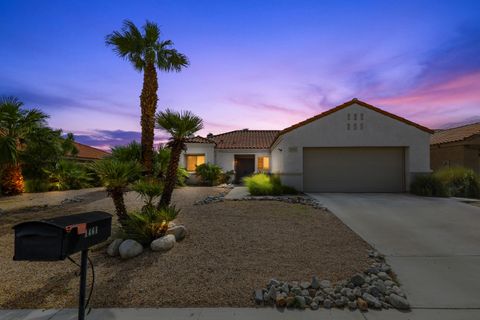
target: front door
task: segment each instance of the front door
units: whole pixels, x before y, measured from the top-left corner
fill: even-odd
[[[235,183],[241,183],[243,177],[248,176],[254,173],[255,169],[255,155],[235,155],[234,157],[234,161],[235,167],[234,165],[235,175]]]

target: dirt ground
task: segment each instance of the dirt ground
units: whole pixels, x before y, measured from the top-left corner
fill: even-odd
[[[176,222],[186,225],[190,235],[168,252],[161,254],[147,249],[138,257],[125,261],[107,256],[104,247],[98,248],[90,254],[95,266],[95,287],[91,305],[95,307],[253,307],[252,294],[254,288],[264,287],[269,278],[285,280],[308,280],[314,275],[334,281],[340,280],[365,269],[371,263],[366,254],[370,247],[332,214],[306,206],[272,201],[232,201],[194,206],[194,201],[224,191],[220,188],[200,187],[187,187],[175,190],[174,201],[182,210]],[[84,201],[60,206],[11,211],[1,214],[0,219],[0,308],[59,308],[76,306],[78,287],[77,267],[67,260],[58,262],[13,262],[13,233],[11,228],[14,224],[24,221],[92,210],[102,210],[113,213],[112,201],[101,190],[92,190],[83,195]],[[133,192],[126,196],[128,209],[137,208],[142,204]]]

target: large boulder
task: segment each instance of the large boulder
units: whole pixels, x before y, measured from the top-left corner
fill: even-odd
[[[407,300],[404,298],[396,294],[392,293],[391,295],[390,293],[389,300],[390,304],[394,307],[401,310],[406,310],[410,309],[410,306]]]
[[[122,242],[119,247],[119,253],[122,259],[128,259],[137,256],[143,252],[143,247],[141,244],[134,240],[129,239]]]
[[[115,240],[111,242],[107,249],[107,254],[110,256],[114,257],[119,255],[119,248],[121,244],[123,241],[123,239],[115,239]]]
[[[166,233],[167,235],[171,235],[170,234],[175,236],[176,241],[180,241],[184,239],[185,238],[187,234],[187,230],[185,226],[181,225],[176,225],[178,226],[169,227],[169,228]]]
[[[164,236],[153,241],[152,242],[150,246],[152,251],[156,251],[165,252],[171,249],[172,249],[176,242],[175,237],[172,233],[168,235]]]

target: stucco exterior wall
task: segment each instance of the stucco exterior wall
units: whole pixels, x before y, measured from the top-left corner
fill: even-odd
[[[216,164],[220,166],[225,171],[234,170],[234,156],[242,154],[247,155],[255,155],[255,171],[258,171],[257,165],[257,161],[258,157],[266,156],[270,157],[270,151],[267,149],[216,149]]]
[[[208,163],[215,163],[215,144],[197,143],[188,143],[186,144],[187,150],[183,151],[181,155],[179,164],[181,167],[185,167],[186,163],[185,162],[185,155],[192,154],[205,154],[205,161]]]
[[[279,138],[272,148],[272,173],[280,175],[282,182],[299,190],[303,190],[303,147],[394,147],[405,147],[406,186],[407,190],[413,175],[430,172],[430,163],[429,152],[430,134],[417,128],[357,104],[353,105],[343,109],[286,133]],[[355,114],[357,120],[354,120]]]
[[[464,166],[465,147],[461,145],[435,145],[431,146],[431,150],[430,154],[431,158],[431,170],[437,170],[445,166]]]

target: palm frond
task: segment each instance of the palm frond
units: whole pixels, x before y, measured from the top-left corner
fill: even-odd
[[[157,129],[162,129],[166,131],[171,134],[173,140],[183,140],[191,136],[196,132],[203,128],[203,123],[202,119],[194,114],[190,111],[174,111],[170,109],[167,109],[156,114],[156,125]]]

